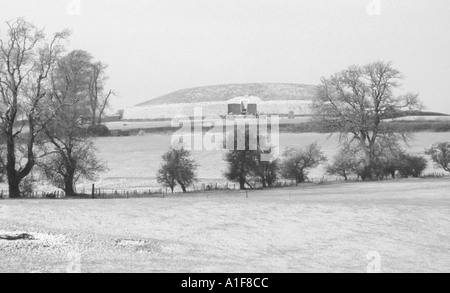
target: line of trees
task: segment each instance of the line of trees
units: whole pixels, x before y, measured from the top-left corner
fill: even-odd
[[[382,180],[388,177],[397,178],[397,177],[406,178],[410,177],[417,178],[421,176],[428,166],[428,162],[426,158],[422,156],[416,156],[409,154],[399,146],[387,148],[377,145],[378,152],[375,161],[372,166],[372,178],[378,180]],[[339,151],[330,164],[326,168],[327,174],[332,175],[343,177],[346,181],[352,176],[365,180],[365,166],[364,156],[358,148],[353,145],[347,145]]]
[[[238,183],[241,190],[252,189],[259,183],[262,188],[271,188],[276,186],[280,179],[291,180],[297,184],[309,182],[308,176],[311,170],[320,166],[328,161],[318,144],[314,143],[303,148],[290,148],[285,150],[281,158],[274,159],[270,161],[261,161],[261,155],[270,153],[266,151],[261,151],[260,147],[253,151],[248,147],[249,137],[247,132],[246,148],[241,150],[235,149],[230,150],[225,154],[224,159],[227,163],[227,168],[223,175],[228,181]],[[424,156],[416,156],[409,154],[397,145],[393,148],[391,144],[389,149],[377,145],[378,153],[376,163],[372,166],[374,180],[383,180],[389,177],[396,178],[419,178],[427,168],[428,162]],[[191,152],[182,148],[178,150],[172,148],[163,155],[163,163],[157,174],[157,181],[165,187],[170,189],[173,193],[176,186],[180,186],[184,194],[197,180],[197,173],[199,166],[192,157]],[[350,144],[342,148],[325,168],[327,175],[342,177],[346,182],[351,178],[362,179],[365,173],[365,161],[364,154],[354,145]],[[437,143],[425,152],[429,156],[436,166],[450,173],[450,143]]]
[[[234,147],[225,154],[224,159],[227,164],[227,168],[224,173],[224,177],[231,182],[238,182],[240,190],[250,189],[254,189],[258,183],[264,188],[274,188],[281,178],[295,181],[297,184],[308,182],[308,176],[309,172],[327,160],[320,148],[316,143],[303,148],[293,149],[287,149],[284,153],[282,158],[272,158],[272,160],[263,160],[263,155],[271,155],[272,149],[263,146],[268,140],[256,134],[250,134],[248,128],[244,131],[236,131],[226,139],[234,141]],[[182,148],[178,150],[172,148],[162,156],[163,162],[157,173],[157,181],[165,187],[170,188],[174,193],[174,188],[178,185],[182,188],[183,192],[187,192],[187,188],[197,181],[197,171],[199,166],[192,157],[191,152]],[[245,137],[245,142],[242,148],[238,148],[238,137]],[[251,144],[252,141],[257,142],[252,148]]]
[[[65,44],[71,33],[66,30],[56,33],[48,40],[43,29],[39,28],[19,17],[16,21],[6,23],[6,32],[0,39],[0,168],[5,171],[8,183],[10,198],[22,197],[21,183],[35,171],[55,186],[64,190],[68,196],[75,194],[75,184],[80,178],[93,179],[100,172],[105,170],[105,165],[96,158],[88,127],[98,125],[113,93],[105,90],[106,66],[100,62],[94,61],[92,56],[84,51],[74,51],[65,55]],[[86,117],[90,117],[87,124]]]
[[[313,104],[314,122],[319,127],[329,133],[339,135],[340,151],[326,167],[327,174],[342,177],[347,181],[352,175],[362,180],[380,180],[390,177],[420,177],[429,164],[425,157],[408,154],[400,145],[408,142],[413,138],[411,134],[382,122],[388,119],[402,115],[405,111],[414,112],[423,108],[417,94],[410,93],[399,95],[397,91],[401,85],[402,75],[390,62],[378,61],[361,66],[354,65],[327,78],[323,78],[319,87]],[[247,128],[244,133],[235,130],[234,136],[226,138],[234,141],[234,149],[227,152],[224,159],[227,163],[227,169],[224,174],[225,179],[239,184],[240,189],[253,189],[258,182],[265,188],[274,186],[280,178],[294,180],[297,184],[307,182],[309,171],[328,160],[316,143],[303,148],[287,149],[281,158],[275,158],[269,162],[261,160],[261,156],[270,152],[266,146],[262,148],[261,143],[268,141],[259,136],[251,138]],[[425,152],[436,165],[450,172],[450,143],[437,143]],[[169,172],[163,168],[168,168],[171,159],[167,155],[163,158],[166,162],[160,171],[158,180],[171,188],[177,176],[166,176]],[[238,148],[238,136],[246,138],[244,148]],[[189,161],[191,165],[197,167],[193,161]],[[257,141],[256,147],[250,144]],[[176,163],[178,170],[182,170]],[[189,176],[193,177],[192,171]]]

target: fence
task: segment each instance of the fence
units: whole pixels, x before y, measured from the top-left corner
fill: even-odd
[[[174,193],[168,188],[138,189],[123,189],[97,188],[94,183],[90,188],[81,188],[78,195],[73,198],[109,199],[110,198],[145,198],[149,197],[158,198],[164,198]],[[187,193],[194,193],[211,191],[230,190],[239,190],[239,184],[229,183],[211,183],[195,184],[187,190]],[[64,192],[60,190],[59,191],[43,192],[33,192],[24,196],[23,198],[48,199],[60,199],[66,197]],[[345,181],[343,178],[335,177],[324,177],[320,178],[312,178],[305,183],[323,184],[330,182],[341,182]],[[294,181],[283,180],[285,181],[278,181],[272,188],[278,188],[298,186],[298,184]],[[432,178],[442,178],[448,176],[444,173],[435,172],[425,174],[420,177],[421,179]],[[8,192],[4,190],[0,190],[0,199],[8,198]],[[262,184],[257,183],[252,186],[254,191],[263,189]],[[351,177],[346,181],[353,182],[360,181],[360,179],[355,177]],[[182,192],[178,191],[173,194],[179,194]]]

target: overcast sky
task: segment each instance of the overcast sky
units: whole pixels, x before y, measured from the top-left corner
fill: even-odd
[[[1,27],[4,32],[4,22],[21,16],[41,27],[45,27],[49,33],[68,28],[74,31],[68,49],[82,49],[90,52],[98,59],[109,64],[109,86],[117,91],[120,96],[113,101],[114,109],[128,107],[179,89],[216,84],[268,82],[318,84],[322,76],[327,76],[352,64],[362,64],[377,60],[393,61],[405,77],[403,88],[405,92],[418,92],[429,110],[450,113],[449,85],[450,81],[450,0],[385,0],[308,1],[292,0],[118,0],[0,0],[0,15]]]

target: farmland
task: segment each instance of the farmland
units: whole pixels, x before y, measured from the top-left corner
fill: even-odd
[[[380,256],[380,272],[448,272],[450,268],[450,215],[449,178],[442,178],[363,183],[359,182],[304,185],[300,187],[250,192],[248,200],[241,192],[222,191],[151,199],[79,200],[26,200],[0,201],[0,272],[236,272],[366,272],[369,262],[367,255],[372,252]],[[28,233],[34,240],[6,241],[1,235]]]
[[[0,272],[231,272],[366,272],[369,264],[368,254],[380,255],[380,271],[385,272],[449,272],[450,230],[450,177],[438,178],[393,180],[382,182],[337,182],[317,183],[269,190],[244,192],[227,190],[191,193],[187,195],[177,194],[163,198],[90,200],[86,199],[44,200],[0,200]],[[148,135],[141,136],[98,138],[96,143],[100,156],[107,161],[110,169],[96,183],[100,188],[112,188],[146,189],[157,186],[153,178],[160,161],[160,156],[170,145],[170,135]],[[224,165],[221,152],[196,151],[192,154],[200,164],[199,175],[201,182],[220,182]],[[337,151],[337,139],[321,134],[282,134],[280,139],[281,147],[300,146],[318,142],[329,157]],[[419,133],[408,147],[410,152],[418,154],[434,142],[448,140],[448,133]],[[320,167],[311,172],[311,178],[321,178],[324,170]],[[25,234],[29,239],[10,241],[6,237],[17,237]],[[439,171],[431,165],[427,172]]]
[[[147,135],[139,137],[99,138],[96,142],[100,157],[107,162],[110,170],[102,176],[98,183],[100,187],[110,189],[132,188],[137,189],[154,188],[158,186],[154,178],[161,161],[161,155],[170,147],[171,135]],[[199,172],[199,180],[204,183],[224,183],[222,174],[226,167],[223,157],[224,151],[194,151],[193,156],[200,165]],[[303,147],[309,144],[317,142],[322,148],[324,152],[330,159],[338,151],[338,142],[337,137],[330,137],[324,134],[310,133],[297,134],[291,133],[281,133],[280,138],[280,149],[282,150],[287,147]],[[434,142],[450,140],[449,133],[417,133],[413,141],[407,147],[412,154],[423,155],[425,149],[431,146]],[[320,180],[324,175],[324,167],[319,167],[310,174],[311,179]],[[426,173],[442,172],[430,163]]]
[[[146,191],[150,189],[155,191],[160,188],[155,179],[156,173],[161,163],[161,155],[168,150],[171,144],[171,136],[166,134],[150,134],[142,136],[116,137],[97,138],[95,142],[100,159],[107,163],[109,170],[103,174],[94,182],[98,188],[110,190],[129,190]],[[226,183],[222,176],[226,166],[223,160],[224,151],[204,151],[193,151],[193,156],[200,166],[198,174],[199,180],[197,187],[204,183],[213,185],[217,183],[223,187]],[[280,133],[280,151],[288,147],[303,147],[309,144],[317,142],[322,148],[326,156],[330,159],[338,152],[338,139],[325,134],[311,133]],[[429,148],[432,144],[438,141],[450,141],[449,133],[435,133],[427,132],[414,134],[414,140],[405,147],[413,154],[423,155],[425,148]],[[318,181],[323,178],[333,181],[334,177],[325,176],[324,166],[320,166],[310,173],[310,179]],[[53,191],[56,189],[43,182],[39,182],[35,191]],[[89,190],[93,182],[81,182],[77,187],[79,192]],[[437,168],[430,162],[425,173],[441,173],[444,171]],[[7,184],[1,183],[0,189],[7,190]]]

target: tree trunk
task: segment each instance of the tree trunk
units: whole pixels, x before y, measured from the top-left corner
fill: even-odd
[[[366,166],[364,166],[363,173],[361,175],[361,179],[364,181],[369,181],[373,180],[374,176],[373,178],[372,166],[370,164]]]
[[[92,115],[91,121],[92,119],[91,124],[93,126],[95,126],[97,121],[96,114],[97,113],[93,112]]]
[[[20,189],[19,187],[20,181],[15,178],[15,176],[8,176],[9,194],[9,198],[20,198],[21,196]]]
[[[13,141],[12,134],[8,135],[13,132],[11,127],[11,131],[12,132],[8,133],[7,148],[7,161],[6,168],[8,180],[9,192],[9,197],[12,198],[20,198],[21,196],[19,185],[20,183],[17,172],[15,168],[16,163],[15,148],[14,139]]]
[[[65,183],[64,189],[66,196],[75,196],[76,194],[74,187],[74,172],[68,172],[67,176],[64,179],[64,185]]]
[[[373,145],[369,140],[369,146],[366,145],[366,143],[367,135],[362,132],[360,134],[360,144],[361,148],[363,151],[365,159],[364,162],[364,168],[363,173],[361,177],[363,181],[369,180],[373,180],[373,170],[372,166],[373,164],[372,159],[373,149]]]
[[[261,181],[263,189],[267,188],[267,183],[266,178],[264,173],[261,177]]]
[[[245,184],[245,180],[241,180],[239,181],[240,189],[241,190],[245,190],[246,189]]]
[[[396,171],[394,170],[392,171],[390,172],[392,173],[390,173],[392,177],[392,179],[396,179],[395,178]]]
[[[183,193],[186,193],[187,192],[186,187],[185,185],[180,183],[180,187],[182,188]]]

